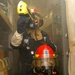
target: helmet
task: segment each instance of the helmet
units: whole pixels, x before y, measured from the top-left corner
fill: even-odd
[[[35,53],[35,58],[55,58],[55,54],[53,49],[49,46],[46,44],[44,44],[39,47],[37,49]]]
[[[20,1],[18,4],[17,8],[17,12],[20,16],[20,14],[25,14],[23,15],[28,14],[31,18],[32,19],[33,19],[31,15],[31,13],[29,9],[27,4],[23,1]]]
[[[21,1],[18,3],[17,10],[18,14],[28,14],[27,5],[25,2]]]

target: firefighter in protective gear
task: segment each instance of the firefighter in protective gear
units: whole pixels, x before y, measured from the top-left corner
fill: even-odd
[[[56,55],[54,51],[48,44],[44,43],[44,44],[39,45],[36,50],[34,56],[33,64],[33,68],[31,69],[32,71],[31,70],[32,75],[59,75],[57,74],[56,65],[56,61],[55,63],[56,59]]]
[[[34,23],[33,18],[31,12],[28,7],[28,6],[25,2],[21,1],[18,3],[17,10],[17,12],[19,15],[20,16],[17,22],[17,30],[20,34],[21,33],[25,32],[26,28],[35,29],[37,26],[35,22]]]
[[[45,36],[46,40],[45,42],[48,43],[55,51],[55,47],[53,43],[51,43],[51,42],[48,35],[46,33],[39,29],[37,23],[35,21],[33,16],[32,15],[32,14],[29,9],[27,4],[25,2],[21,1],[18,3],[17,9],[18,15],[19,13],[19,18],[17,22],[17,29],[15,33],[13,35],[11,39],[11,40],[10,44],[12,48],[17,48],[19,50],[20,56],[20,61],[19,61],[21,66],[21,70],[20,68],[21,73],[19,74],[24,75],[32,75],[32,73],[33,73],[31,69],[32,67],[33,56],[35,51],[37,47],[41,45],[43,42],[44,44],[44,38]]]
[[[55,58],[56,58],[54,50],[48,45],[47,44],[43,44],[37,48],[35,54],[34,58],[35,62],[35,66],[33,70],[34,72],[34,73],[38,74],[38,75],[42,73],[44,75],[56,75],[56,72],[54,71],[55,65]]]

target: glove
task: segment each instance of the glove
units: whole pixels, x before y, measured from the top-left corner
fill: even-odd
[[[22,33],[26,31],[26,27],[29,20],[30,19],[24,16],[22,16],[18,19],[17,24],[17,32],[21,34]]]
[[[39,26],[35,23],[35,21],[30,19],[28,23],[27,28],[31,29],[35,29]]]

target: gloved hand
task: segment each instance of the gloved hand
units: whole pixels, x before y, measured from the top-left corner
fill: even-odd
[[[22,16],[18,19],[17,24],[17,32],[21,34],[21,33],[25,32],[27,24],[29,20],[30,19],[24,16]]]
[[[27,27],[27,28],[32,29],[36,29],[38,27],[36,23],[32,20],[30,19],[28,24]]]

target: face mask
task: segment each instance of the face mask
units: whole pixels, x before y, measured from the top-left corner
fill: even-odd
[[[35,67],[35,71],[37,74],[42,73],[43,75],[47,75],[49,74],[47,73],[52,74],[52,67],[49,67],[49,69],[45,69],[47,68],[44,66],[40,67]]]

